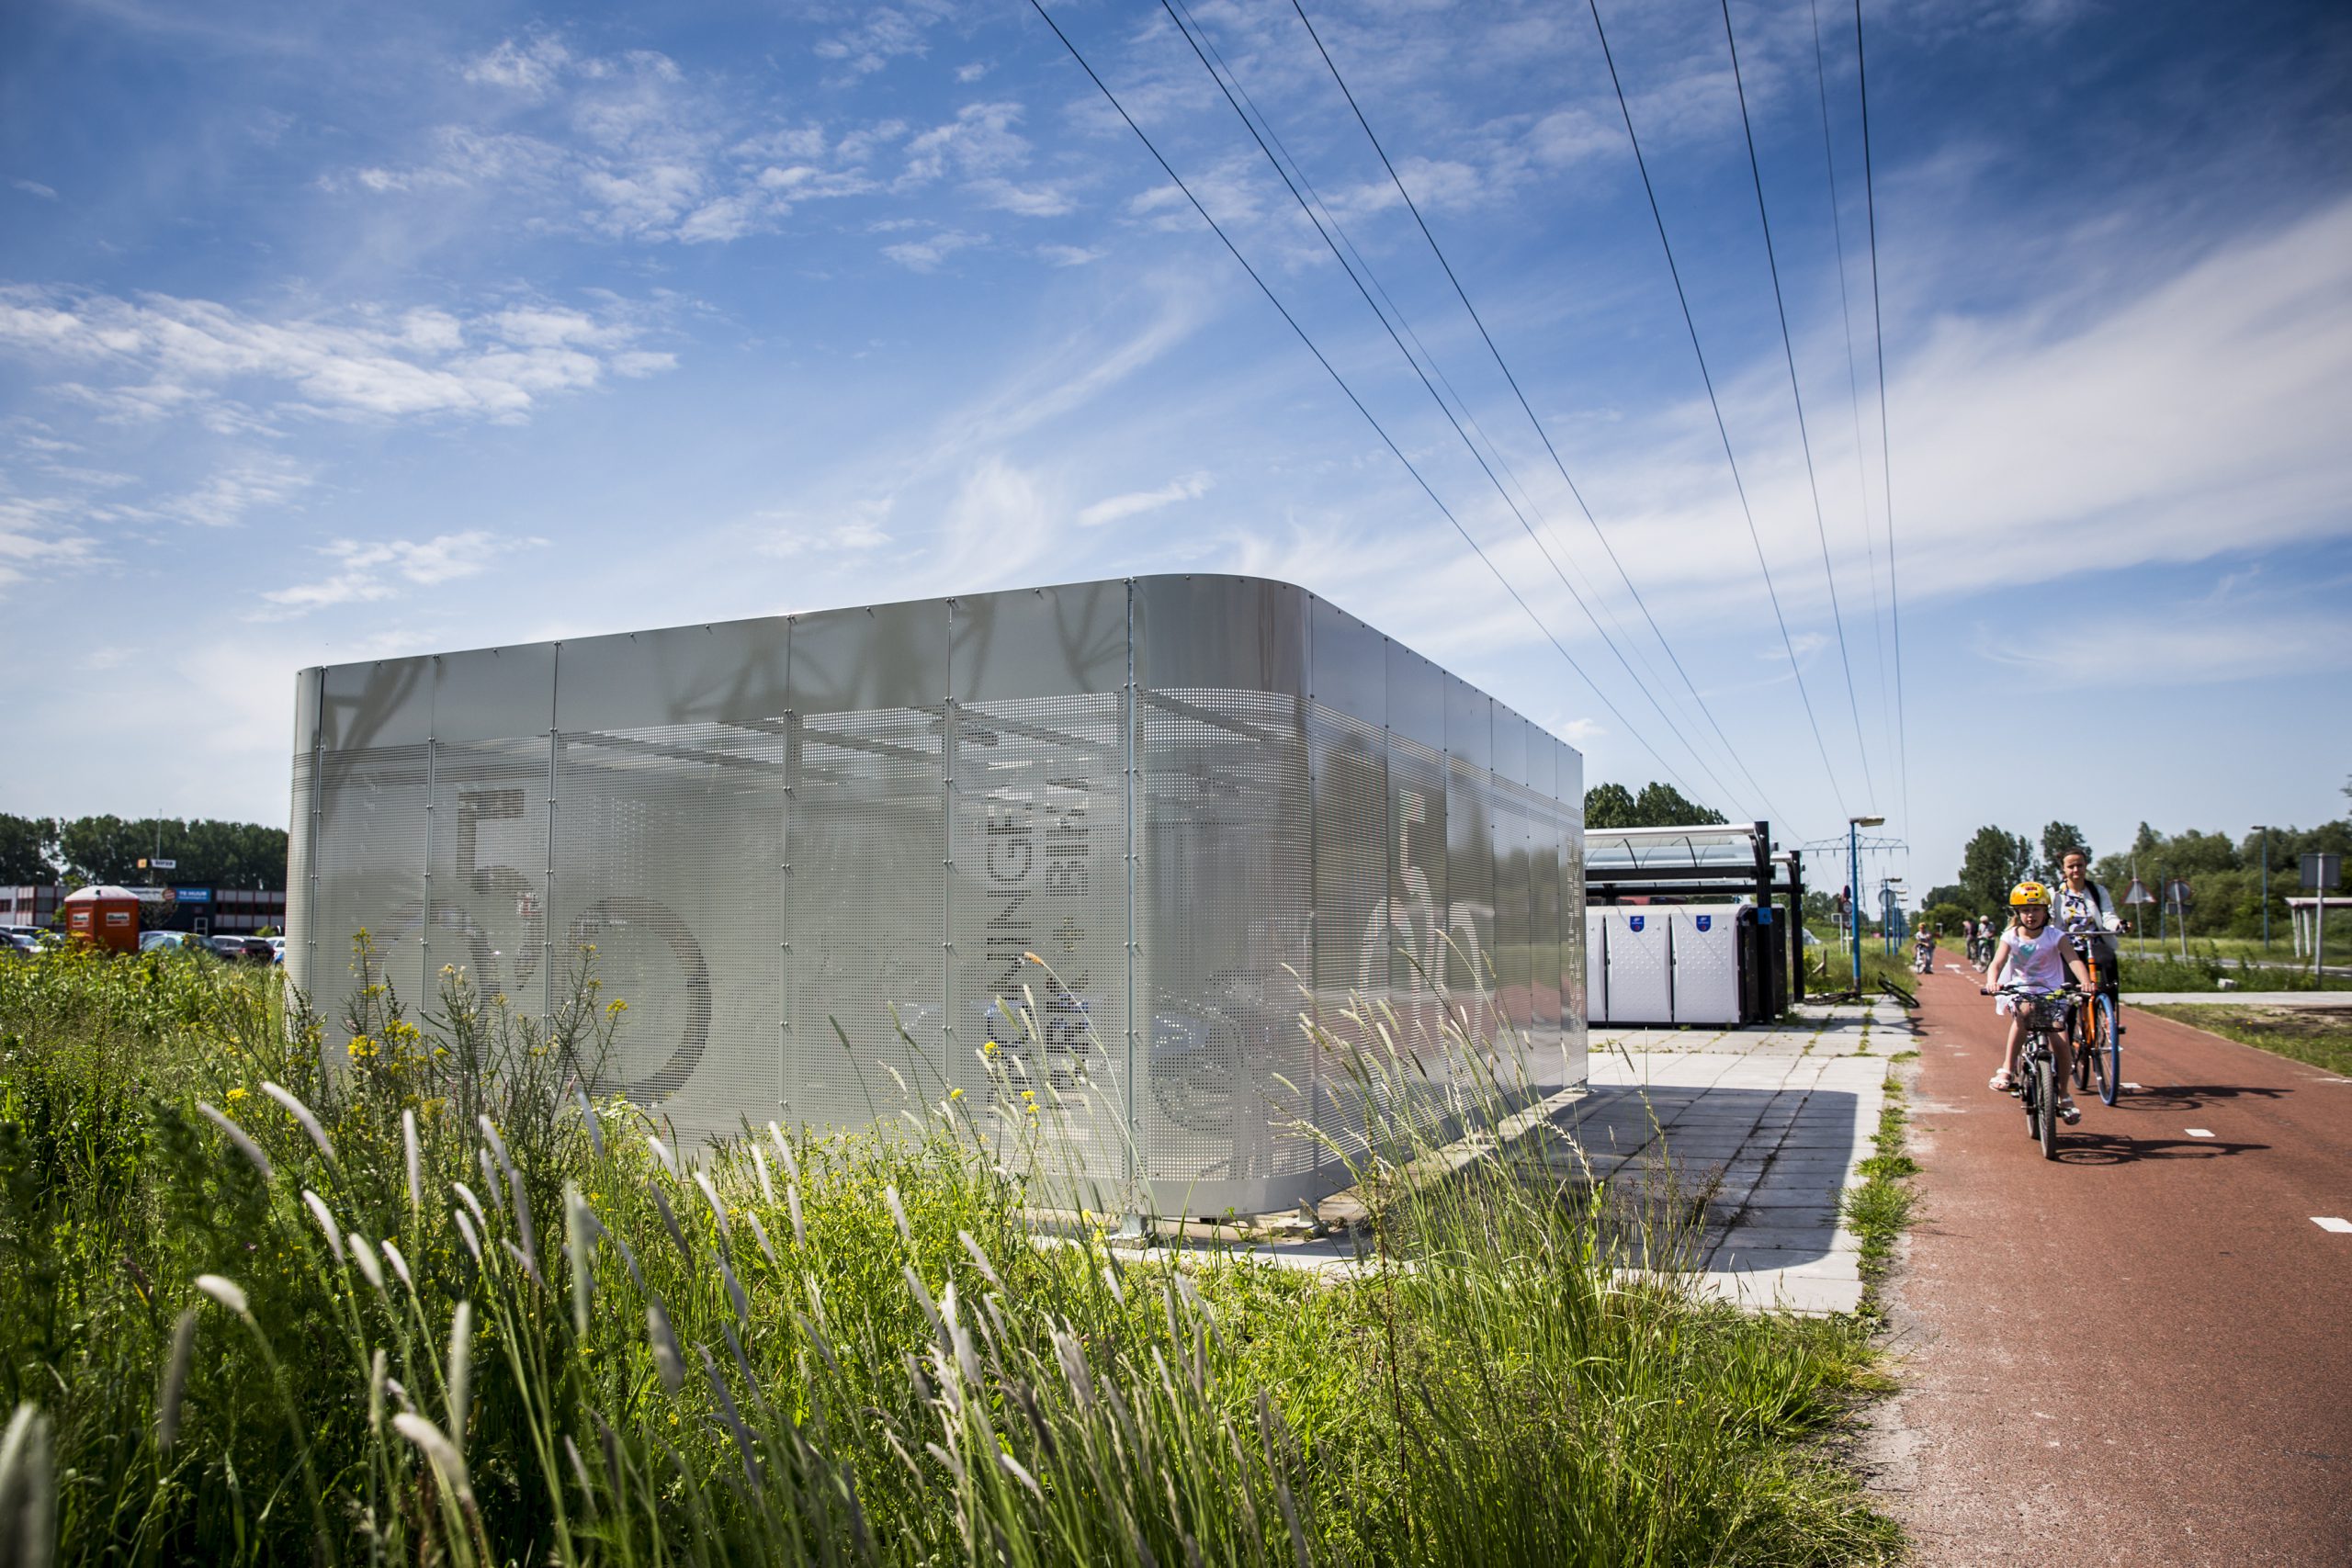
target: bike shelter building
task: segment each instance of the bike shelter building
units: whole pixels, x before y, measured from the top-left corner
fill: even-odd
[[[1774,849],[1768,822],[1589,830],[1586,837],[1588,1019],[1619,1024],[1735,1026],[1772,1021],[1804,995],[1802,852]]]
[[[1504,1086],[1544,1090],[1584,1078],[1581,758],[1563,741],[1400,644],[1299,588],[1250,578],[1194,576],[1109,581],[311,669],[299,676],[288,965],[330,1021],[352,991],[351,939],[364,928],[404,1002],[429,999],[448,964],[528,1012],[550,1009],[583,948],[626,1021],[603,1083],[704,1139],[767,1122],[850,1127],[954,1100],[993,1137],[1023,1125],[1031,1085],[1048,1161],[1107,1194],[1091,1206],[1188,1214],[1269,1212],[1345,1183],[1342,1150],[1360,1145],[1367,1102],[1395,1091],[1445,1101],[1446,1021],[1486,1047]],[[1384,1007],[1423,1067],[1369,1086],[1348,1064]]]

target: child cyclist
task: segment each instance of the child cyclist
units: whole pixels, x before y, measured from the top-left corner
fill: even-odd
[[[2065,933],[2052,927],[2049,889],[2035,880],[2018,883],[2008,897],[2014,921],[2000,938],[1986,971],[1986,987],[1996,988],[2006,981],[2039,991],[2057,990],[2070,974],[2086,990],[2091,983],[2089,972]],[[2001,995],[1996,1010],[2010,1018],[2004,1065],[1993,1077],[1988,1087],[1996,1091],[2014,1092],[2024,1021],[2016,996]],[[2063,1031],[2052,1035],[2058,1113],[2068,1125],[2079,1122],[2079,1111],[2064,1088],[2072,1070],[2072,1048]]]

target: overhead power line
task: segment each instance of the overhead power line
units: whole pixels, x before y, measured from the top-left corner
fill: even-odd
[[[1657,696],[1632,668],[1619,641],[1609,637],[1583,596],[1568,578],[1453,411],[1376,301],[1365,281],[1348,258],[1236,96],[1234,89],[1211,63],[1188,22],[1169,0],[1162,0],[1163,6],[1266,158],[1384,327],[1395,345],[1440,409],[1560,582],[1661,720],[1690,753],[1693,761],[1723,796],[1731,793],[1660,705]]]
[[[1900,774],[1905,819],[1908,820],[1907,728],[1905,716],[1891,479],[1891,459],[1874,194],[1874,175],[1869,125],[1867,80],[1861,0],[1854,0],[1859,97],[1860,102],[1871,262],[1871,292],[1882,441],[1882,477],[1884,489],[1883,514],[1887,543],[1890,614],[1894,653]]]
[[[1745,96],[1744,82],[1727,0],[1719,0],[1742,119],[1744,135],[1767,254],[1767,258],[1816,523],[1816,528],[1860,759],[1869,796],[1875,799],[1875,790],[1856,694],[1815,468],[1779,270],[1750,115]]]
[[[1878,681],[1880,708],[1888,750],[1897,751],[1894,734],[1895,709],[1889,682],[1883,604],[1871,525],[1867,468],[1860,420],[1860,401],[1848,277],[1848,257],[1842,233],[1842,205],[1826,86],[1826,68],[1816,0],[1808,0],[1816,70],[1816,94],[1825,153],[1828,202],[1840,295],[1840,321],[1844,339],[1861,525],[1871,592],[1871,624]]]
[[[1811,731],[1841,815],[1849,814],[1835,766],[1831,763],[1777,594],[1707,363],[1655,191],[1595,0],[1587,0],[1659,238],[1713,415],[1742,512]]]
[[[1649,753],[1661,768],[1687,790],[1690,787],[1623,714],[1554,634],[1447,505],[1211,214],[1039,0],[1030,0],[1036,12],[1225,246],[1351,404],[1527,616],[1629,735]]]
[[[1698,709],[1758,798],[1776,820],[1784,820],[1737,750],[1730,741],[1646,604],[1578,487],[1569,474],[1555,445],[1403,180],[1300,1],[1293,0],[1294,7],[1328,69],[1511,390],[1590,528]]]

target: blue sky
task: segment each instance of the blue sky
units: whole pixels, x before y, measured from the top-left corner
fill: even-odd
[[[1783,647],[1587,9],[1572,5],[1314,4],[1311,15],[1617,556],[1733,749],[1698,715],[1286,2],[1197,3],[1186,14],[1258,107],[1467,409],[1543,546],[1480,470],[1162,8],[1051,3],[1058,21],[1453,512],[1605,694],[1576,676],[1294,336],[1027,4],[604,9],[64,1],[0,13],[0,600],[18,657],[0,700],[0,810],[284,818],[293,671],[301,665],[1134,572],[1238,570],[1294,580],[1422,649],[1580,745],[1590,780],[1673,775],[1736,817],[1770,813],[1790,842],[1874,808],[1911,842],[1913,886],[1948,879],[1975,826],[2074,819],[2104,849],[2133,828],[2315,821],[2343,810],[2352,546],[2352,26],[2336,7],[1867,0],[1891,477],[1882,472],[1851,6],[1802,4],[1732,4],[1821,502],[1815,512],[1718,5],[1694,0],[1601,7],[1789,631]],[[1905,713],[1896,725],[1884,502],[1890,487]]]

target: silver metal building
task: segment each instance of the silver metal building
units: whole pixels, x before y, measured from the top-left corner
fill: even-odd
[[[1306,1013],[1345,1045],[1364,1038],[1359,1006],[1391,1006],[1412,1043],[1452,1016],[1475,1036],[1529,1042],[1504,1072],[1549,1088],[1584,1077],[1581,758],[1565,743],[1412,651],[1299,588],[1255,579],[1201,576],[1110,581],[312,669],[299,676],[288,964],[330,1020],[348,995],[350,938],[366,928],[405,1000],[430,998],[447,963],[535,1012],[588,943],[608,996],[630,1005],[608,1087],[658,1108],[691,1138],[768,1121],[856,1125],[962,1089],[959,1111],[986,1105],[995,1081],[978,1057],[992,1038],[1050,1107],[1035,1123],[1057,1159],[1164,1213],[1267,1213],[1341,1184],[1340,1157],[1292,1124],[1302,1115],[1347,1149],[1363,1097],[1301,1026]],[[1039,1037],[1001,1021],[1027,987]]]

